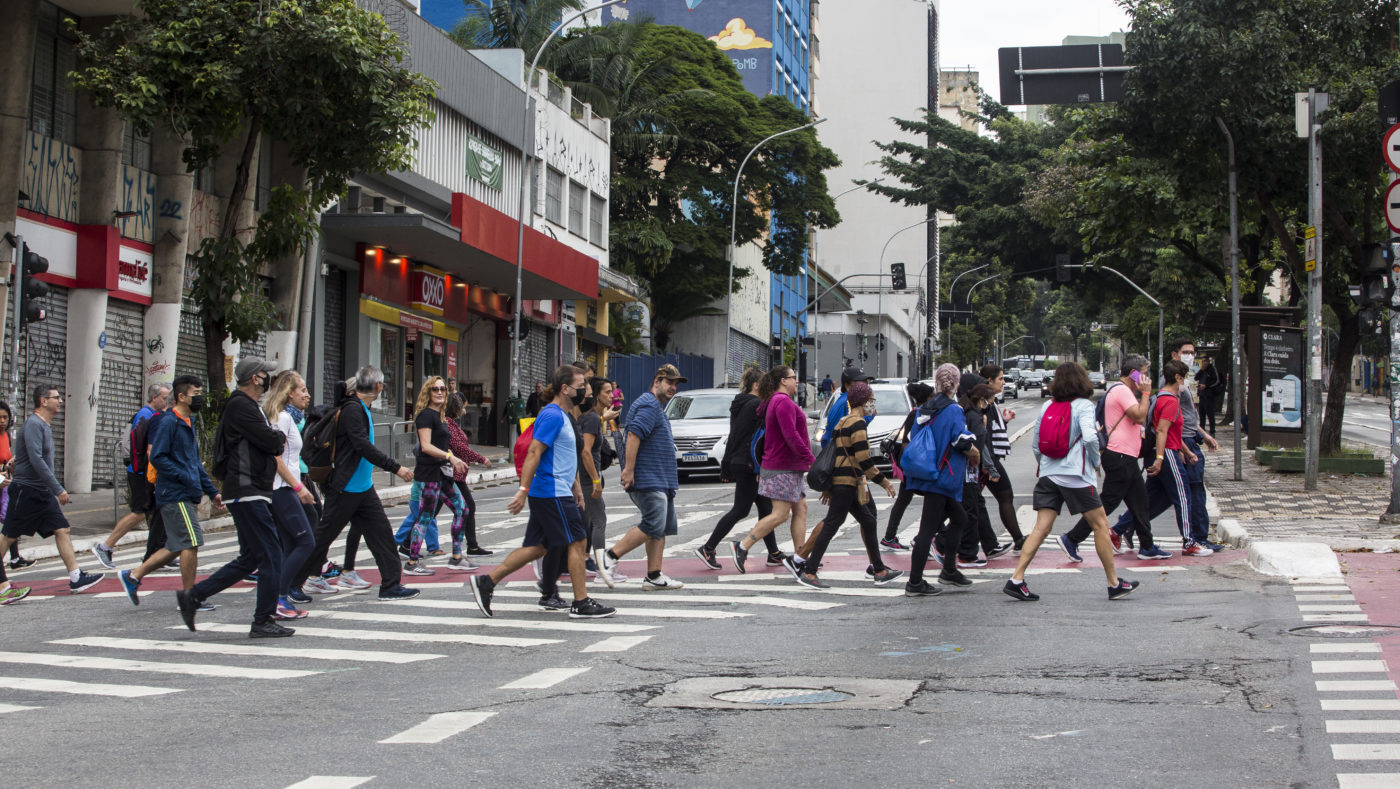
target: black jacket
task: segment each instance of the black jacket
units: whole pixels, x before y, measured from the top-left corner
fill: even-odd
[[[340,492],[354,474],[362,458],[392,474],[400,470],[400,464],[377,449],[369,439],[369,422],[365,410],[357,396],[352,393],[338,404],[341,413],[337,434],[333,463],[334,469],[330,478],[323,487],[330,492]]]
[[[226,462],[222,489],[225,500],[234,500],[252,495],[271,496],[276,470],[276,461],[283,450],[286,438],[284,434],[270,424],[255,400],[240,390],[234,390],[224,408],[220,420],[218,441],[222,442]]]
[[[730,409],[730,421],[728,441],[721,465],[723,469],[728,470],[732,468],[737,471],[748,472],[755,472],[750,454],[750,447],[754,434],[765,423],[756,411],[761,399],[751,393],[740,393],[733,399]]]

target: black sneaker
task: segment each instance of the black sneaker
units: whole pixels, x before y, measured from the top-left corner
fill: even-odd
[[[794,573],[797,582],[801,585],[810,588],[820,590],[830,589],[830,585],[821,580],[817,575],[804,572],[800,571]]]
[[[1035,601],[1040,599],[1039,595],[1030,591],[1024,580],[1018,582],[1008,579],[1003,589],[1004,593],[1018,600],[1025,601]]]
[[[709,570],[721,570],[721,565],[717,559],[716,552],[712,549],[705,546],[700,546],[695,549],[695,554]]]
[[[885,586],[904,575],[903,571],[891,568],[886,569],[871,576],[875,586],[880,587]]]
[[[23,557],[19,557],[11,560],[9,564],[10,569],[21,569],[34,565],[36,560],[28,559]]]
[[[187,628],[191,631],[195,631],[195,615],[199,606],[199,602],[192,592],[187,590],[176,590],[178,608],[182,619]]]
[[[804,564],[803,560],[798,557],[795,555],[784,555],[782,565],[801,583],[805,585],[811,585],[805,583],[801,576],[803,572]]]
[[[784,560],[788,555],[780,552],[778,553],[768,554],[765,561],[766,566],[785,566]]]
[[[251,627],[249,635],[252,638],[270,638],[287,637],[293,635],[296,630],[286,627],[275,621],[270,620],[262,623],[254,622]]]
[[[409,544],[406,542],[399,542],[398,545],[398,552],[402,555],[406,557],[411,556],[411,550]]]
[[[401,583],[391,588],[387,589],[381,589],[379,594],[378,599],[382,601],[398,601],[412,599],[420,595],[420,590],[403,586]]]
[[[541,597],[538,603],[540,610],[548,612],[565,611],[570,609],[570,605],[564,602],[557,594]]]
[[[876,571],[873,564],[868,564],[865,572],[865,576],[872,579],[876,577]]]
[[[964,587],[972,585],[972,581],[955,568],[945,566],[938,576],[938,583],[945,585]]]
[[[749,552],[741,547],[741,542],[737,540],[732,540],[730,544],[732,552],[732,560],[737,572],[740,574],[746,574],[745,563]]]
[[[999,557],[1009,552],[1013,549],[1013,545],[1010,543],[1002,543],[995,546],[991,551],[986,551],[985,555],[987,560],[991,560]]]
[[[569,611],[569,618],[605,618],[614,616],[616,612],[615,608],[603,605],[589,596],[581,600],[574,601]]]
[[[488,617],[494,617],[491,607],[491,601],[494,591],[495,583],[488,575],[472,576],[467,582],[472,592],[473,598],[481,612]],[[579,604],[575,603],[575,608]]]
[[[1116,600],[1126,596],[1134,591],[1141,583],[1137,581],[1126,581],[1120,578],[1117,585],[1108,589],[1108,596],[1110,600]]]
[[[940,595],[943,591],[937,586],[929,584],[921,579],[916,583],[911,581],[906,583],[904,593],[906,597],[935,596]]]
[[[909,550],[910,547],[900,542],[897,537],[891,537],[887,538],[882,538],[879,543],[881,547],[887,551],[902,551]]]
[[[75,581],[69,580],[69,588],[70,592],[75,594],[83,591],[97,584],[104,579],[105,575],[89,573],[80,571],[79,579]]]
[[[479,546],[468,547],[466,551],[466,555],[471,556],[489,556],[494,554],[494,552],[483,548]]]

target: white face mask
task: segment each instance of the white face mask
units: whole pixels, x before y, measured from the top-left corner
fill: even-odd
[[[1179,360],[1189,368],[1193,365],[1195,358],[1193,353],[1182,353]]]

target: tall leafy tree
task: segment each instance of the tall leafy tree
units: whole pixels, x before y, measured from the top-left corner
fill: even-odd
[[[119,19],[95,36],[80,36],[81,68],[70,76],[101,105],[115,107],[141,131],[164,123],[187,140],[183,158],[192,172],[225,154],[237,157],[236,173],[217,236],[204,241],[193,259],[197,269],[195,294],[208,348],[210,388],[225,386],[221,344],[226,337],[247,342],[275,324],[275,314],[258,283],[258,271],[303,248],[316,231],[312,210],[341,194],[353,173],[403,170],[412,164],[415,129],[431,119],[432,81],[401,66],[407,49],[379,15],[360,9],[353,0],[137,0],[137,14]],[[253,229],[238,227],[238,211],[248,192],[258,140],[264,135],[284,146],[293,165],[305,171],[305,181],[277,186]]]
[[[451,32],[450,36],[465,48],[488,49],[512,48],[524,50],[526,59],[533,58],[541,45],[566,14],[584,8],[582,0],[463,0],[464,15]]]

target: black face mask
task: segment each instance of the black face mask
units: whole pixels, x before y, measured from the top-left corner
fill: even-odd
[[[572,391],[571,400],[574,406],[582,407],[583,402],[588,398],[588,390],[584,387],[580,387]]]
[[[596,398],[590,396],[585,398],[580,405],[581,410],[585,411],[589,411],[593,410],[596,404]]]
[[[206,402],[205,396],[201,395],[193,396],[189,405],[189,410],[193,413],[197,413],[203,410]]]

